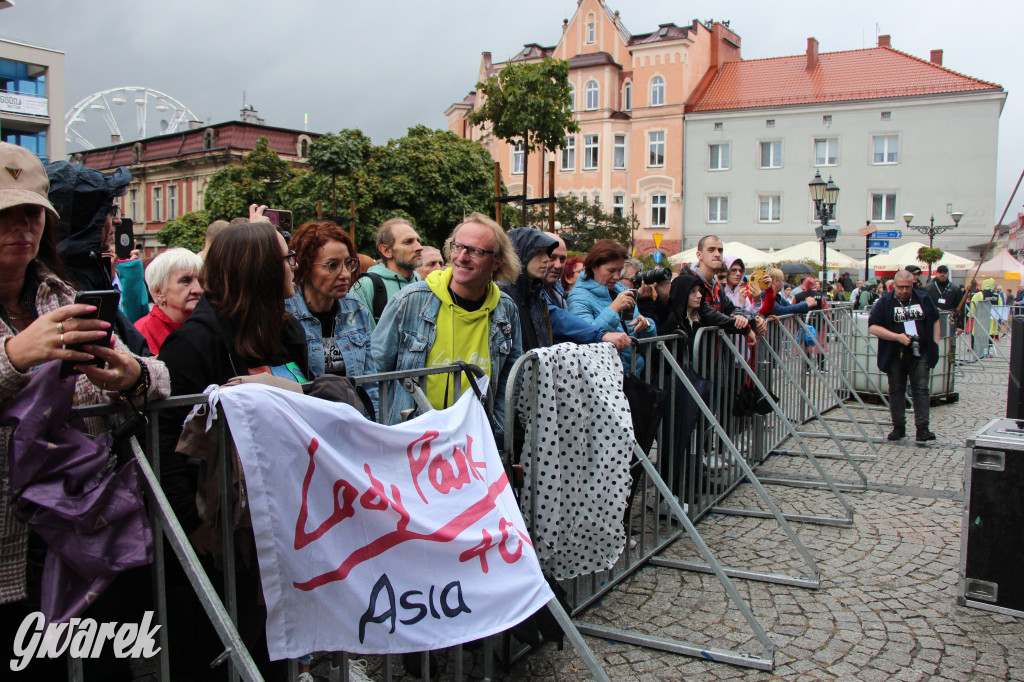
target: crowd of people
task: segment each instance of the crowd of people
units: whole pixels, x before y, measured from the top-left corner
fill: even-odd
[[[703,327],[720,328],[751,348],[766,331],[768,315],[806,314],[852,297],[856,309],[871,309],[871,330],[881,339],[879,367],[890,375],[890,391],[906,391],[899,378],[910,376],[919,440],[932,438],[927,425],[926,367],[934,364],[937,309],[955,309],[963,295],[941,267],[930,284],[915,291],[914,272],[900,271],[886,293],[881,283],[841,281],[825,287],[813,275],[791,284],[777,267],[749,274],[743,261],[723,252],[722,240],[710,234],[698,242],[695,263],[645,271],[622,244],[600,239],[584,255],[571,257],[560,235],[522,226],[508,232],[487,216],[474,212],[456,225],[440,249],[424,245],[414,226],[402,218],[388,219],[377,230],[371,267],[344,230],[326,219],[305,223],[287,236],[263,218],[264,207],[252,206],[249,217],[211,224],[202,253],[172,247],[142,266],[138,253],[118,260],[112,245],[119,203],[131,179],[125,168],[108,175],[62,161],[45,166],[25,149],[4,143],[0,148],[0,266],[0,411],[51,362],[72,367],[75,405],[124,402],[142,407],[147,400],[202,393],[208,386],[269,376],[309,386],[319,377],[357,377],[382,372],[439,368],[461,361],[480,367],[495,388],[492,428],[500,447],[504,437],[504,390],[514,361],[529,350],[561,343],[611,343],[620,354],[623,376],[640,377],[646,359],[633,340],[681,331],[691,341]],[[7,455],[12,428],[0,423],[0,639],[40,605],[45,542],[15,511],[18,495]],[[193,548],[213,573],[214,529],[197,508],[200,464],[176,451],[188,407],[163,412],[160,421],[160,483]],[[171,651],[174,679],[203,679],[209,675],[208,662],[222,650],[181,573],[167,572],[175,650]],[[367,416],[389,424],[405,420],[415,408],[412,395],[395,385],[384,400],[375,383],[357,389]],[[243,637],[268,680],[282,678],[284,667],[268,660],[263,632],[266,615],[257,598],[244,598]],[[118,290],[122,303],[110,322],[94,317],[95,307],[75,302],[76,292]],[[423,385],[430,405],[439,410],[455,403],[453,374],[429,373]],[[239,564],[239,590],[250,597],[259,594],[256,560]],[[893,411],[893,436],[903,437],[903,414]],[[924,352],[908,356],[911,337],[919,338]],[[87,425],[93,436],[104,428],[95,420]],[[308,657],[299,662],[308,675]],[[107,469],[119,465],[112,454]]]

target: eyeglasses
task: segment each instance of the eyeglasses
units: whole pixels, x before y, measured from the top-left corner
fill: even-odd
[[[911,284],[907,285],[894,285],[894,289],[907,290],[912,289],[914,285]]]
[[[453,241],[450,245],[450,249],[453,256],[464,251],[473,259],[480,259],[489,254],[493,255],[496,251],[469,246]]]
[[[336,275],[343,266],[349,273],[355,273],[359,268],[360,262],[358,258],[354,257],[350,257],[343,261],[334,259],[321,263],[314,263],[317,265],[326,268],[329,274]]]
[[[293,250],[283,255],[283,260],[287,261],[290,266],[294,268],[297,264],[296,257],[296,252]]]

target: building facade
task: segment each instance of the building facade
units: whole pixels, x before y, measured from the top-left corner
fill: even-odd
[[[654,250],[653,233],[663,233],[663,248],[671,253],[679,249],[682,236],[683,202],[683,117],[687,102],[699,85],[725,61],[740,59],[740,38],[723,23],[663,24],[651,33],[633,34],[626,29],[617,11],[612,12],[602,0],[580,0],[573,16],[564,22],[559,43],[549,47],[528,43],[510,62],[536,62],[548,57],[568,60],[579,132],[567,137],[565,147],[555,154],[531,153],[527,167],[529,177],[524,177],[522,150],[468,124],[469,113],[480,104],[474,91],[446,111],[450,130],[463,137],[480,140],[501,165],[503,178],[511,194],[521,193],[525,184],[531,198],[546,192],[547,161],[554,161],[556,194],[570,193],[600,203],[606,211],[637,216],[640,227],[634,237],[641,252]],[[492,62],[491,53],[483,53],[478,80],[483,81],[499,72],[505,64]]]
[[[194,125],[188,130],[74,153],[72,160],[104,172],[123,166],[130,170],[133,177],[127,193],[122,199],[122,214],[134,221],[136,238],[142,244],[145,258],[150,258],[163,248],[154,235],[169,222],[188,212],[203,209],[206,186],[214,173],[228,165],[241,165],[242,157],[254,149],[259,137],[267,137],[271,149],[295,168],[307,168],[309,146],[320,134],[274,127],[243,120],[205,126]]]
[[[998,124],[1006,93],[1000,86],[944,69],[941,50],[934,50],[928,62],[891,48],[889,36],[881,36],[876,48],[819,54],[817,41],[811,38],[805,55],[727,63],[692,103],[685,116],[683,245],[689,249],[702,235],[716,232],[765,250],[814,239],[815,217],[808,186],[817,171],[840,187],[834,222],[842,226],[836,248],[863,260],[866,239],[857,232],[870,222],[878,230],[903,230],[903,240],[927,241],[927,237],[906,228],[902,215],[915,213],[913,224],[927,224],[933,214],[937,225],[953,224],[951,212],[964,212],[958,228],[936,238],[936,246],[963,256],[977,258],[975,247],[985,247],[994,226]]]
[[[0,39],[0,140],[22,146],[32,151],[44,161],[63,159],[65,154],[64,130],[65,84],[65,54],[58,50],[31,45],[8,39]]]

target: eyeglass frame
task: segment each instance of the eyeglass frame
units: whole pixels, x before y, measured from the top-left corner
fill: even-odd
[[[291,250],[282,256],[283,260],[287,261],[289,265],[293,268],[297,266],[296,253],[294,250]]]
[[[320,263],[322,262],[315,262],[314,265],[318,265],[326,268],[329,274],[336,277],[338,273],[343,265],[350,274],[354,274],[358,271],[360,264],[360,260],[356,257],[353,256],[343,260],[334,260],[336,266],[332,269],[330,265],[331,261]]]
[[[450,251],[453,256],[464,251],[474,260],[481,260],[486,254],[494,255],[497,250],[489,250],[470,246],[454,241],[452,241],[449,246]]]

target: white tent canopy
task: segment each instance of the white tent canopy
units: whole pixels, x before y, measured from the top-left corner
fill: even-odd
[[[779,263],[793,261],[813,260],[820,263],[821,253],[820,242],[811,240],[772,253],[770,257],[772,262]],[[859,269],[863,266],[862,262],[828,247],[826,253],[827,266],[829,270],[846,269]]]
[[[978,272],[978,277],[983,279],[990,277],[997,279],[1006,279],[1008,273],[1014,272],[1019,274],[1017,277],[1010,277],[1016,279],[1024,274],[1024,264],[1022,264],[1013,257],[1008,250],[1004,249],[998,255],[981,265]]]
[[[927,245],[915,241],[911,241],[891,249],[888,254],[873,256],[869,259],[869,267],[878,270],[896,270],[901,269],[911,264],[919,264],[923,269],[927,269],[927,264],[916,259],[918,250]],[[932,266],[932,271],[940,265],[946,265],[950,271],[964,271],[974,266],[976,262],[947,252],[942,259]]]
[[[773,262],[773,257],[764,252],[740,242],[734,241],[724,243],[724,255],[739,257],[748,270],[763,267]],[[680,253],[670,256],[669,261],[675,265],[696,262],[696,246]]]

